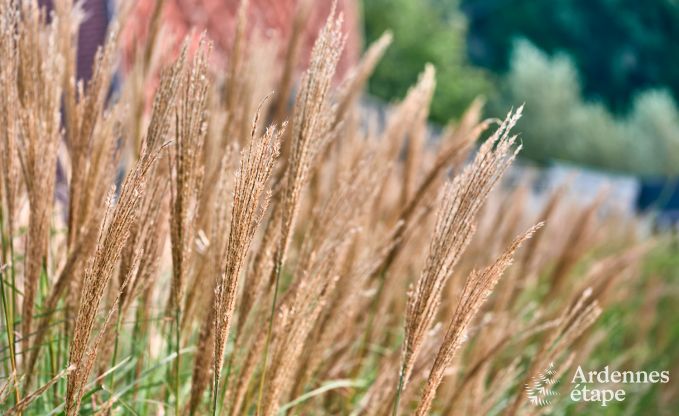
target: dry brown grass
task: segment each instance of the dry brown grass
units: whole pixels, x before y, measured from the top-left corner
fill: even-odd
[[[435,69],[428,65],[406,97],[392,108],[382,126],[360,105],[361,90],[392,38],[386,33],[343,81],[334,74],[343,46],[342,18],[332,11],[318,37],[290,108],[301,31],[313,2],[301,1],[284,65],[277,73],[261,38],[247,36],[247,1],[243,1],[230,64],[225,74],[210,67],[210,40],[187,41],[170,65],[163,65],[162,24],[158,5],[148,40],[117,93],[109,94],[117,62],[118,38],[115,24],[96,61],[93,79],[85,85],[75,82],[74,41],[79,21],[71,1],[58,1],[51,20],[32,1],[0,2],[0,207],[2,307],[5,328],[0,409],[9,414],[108,414],[115,411],[158,414],[158,404],[176,414],[274,415],[292,411],[297,414],[409,414],[532,413],[520,386],[553,361],[562,375],[573,361],[584,362],[606,329],[593,324],[606,306],[631,299],[638,266],[650,244],[637,242],[637,224],[602,214],[603,197],[588,206],[573,205],[560,189],[532,210],[528,181],[513,189],[502,179],[520,149],[512,132],[523,108],[509,113],[505,120],[481,120],[483,101],[477,100],[434,141],[427,125],[428,107],[435,89]],[[54,200],[58,164],[65,172],[66,198]],[[146,102],[144,87],[159,79],[152,104]],[[473,146],[488,129],[494,130],[476,150]]]

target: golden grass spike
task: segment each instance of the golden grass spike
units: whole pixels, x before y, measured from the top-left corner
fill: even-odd
[[[287,44],[285,61],[278,89],[278,94],[274,106],[274,120],[280,122],[284,120],[288,111],[288,104],[292,90],[295,72],[298,64],[300,49],[301,49],[305,25],[308,19],[313,1],[309,0],[302,0],[297,3],[292,25],[292,30]]]
[[[184,287],[188,274],[196,230],[196,217],[204,173],[202,164],[204,143],[206,135],[206,112],[208,85],[207,67],[211,46],[203,35],[191,65],[185,67],[182,73],[176,113],[175,139],[172,144],[170,154],[172,170],[171,191],[171,232],[173,271],[170,305],[171,310],[179,309],[182,303]]]
[[[522,243],[531,238],[535,231],[542,227],[544,223],[538,223],[516,239],[495,262],[480,273],[473,271],[467,279],[460,299],[454,315],[449,325],[442,345],[438,352],[417,408],[416,415],[424,416],[429,413],[433,399],[447,369],[455,354],[464,341],[469,325],[498,282],[505,270],[511,265],[515,253]]]
[[[256,231],[268,206],[271,194],[267,189],[274,165],[279,154],[281,138],[285,131],[286,123],[279,129],[274,126],[269,127],[258,140],[255,136],[260,115],[261,104],[252,124],[252,139],[247,149],[242,152],[240,165],[235,177],[235,182],[231,224],[228,241],[222,256],[223,262],[219,270],[220,275],[215,292],[214,306],[215,310],[214,319],[215,342],[214,347],[215,354],[214,365],[214,395],[213,406],[216,406],[216,398],[220,381],[226,343],[233,320],[237,290],[239,284],[241,269]]]
[[[339,123],[345,115],[347,111],[356,104],[356,100],[360,95],[364,88],[366,83],[389,46],[392,42],[393,36],[390,31],[386,31],[375,41],[370,45],[364,54],[360,62],[349,74],[343,82],[338,93],[338,108],[337,110],[335,124]]]
[[[21,327],[22,339],[22,351],[27,352],[30,345],[30,338],[38,280],[44,268],[48,265],[47,260],[53,203],[52,199],[47,196],[54,193],[57,151],[61,138],[61,117],[59,111],[62,91],[63,57],[55,46],[61,26],[59,20],[55,19],[48,25],[46,18],[46,13],[33,2],[21,2],[21,18],[18,22],[16,46],[19,59],[17,84],[19,103],[19,138],[18,147],[29,200],[30,212],[26,253]]]
[[[482,145],[472,163],[463,170],[452,182],[448,182],[444,189],[433,236],[424,268],[414,290],[410,293],[406,313],[405,339],[403,347],[403,359],[401,389],[407,386],[410,373],[418,354],[424,335],[430,328],[436,316],[441,300],[442,290],[475,231],[476,216],[490,191],[513,160],[518,150],[511,150],[515,138],[509,135],[509,131],[521,115],[521,108],[515,113],[509,115],[493,136]]]
[[[274,321],[281,270],[285,261],[300,205],[302,191],[307,184],[312,167],[318,155],[331,138],[335,109],[330,102],[330,91],[335,72],[346,38],[341,31],[343,18],[335,16],[335,2],[325,24],[321,30],[312,50],[309,66],[302,78],[294,110],[291,135],[291,151],[284,179],[284,190],[280,204],[281,216],[280,235],[274,256],[274,266],[272,270],[273,296],[268,332],[264,355],[264,368],[259,390],[258,409],[261,408],[264,386],[268,369],[268,353]]]
[[[143,197],[149,173],[156,163],[162,148],[160,144],[165,139],[169,126],[169,111],[172,106],[179,77],[183,70],[184,60],[181,58],[163,78],[156,97],[147,139],[142,148],[141,158],[127,176],[121,187],[119,196],[113,207],[113,191],[109,192],[108,203],[109,214],[105,217],[99,236],[95,255],[86,269],[73,335],[69,351],[69,364],[75,365],[75,370],[69,374],[67,382],[66,414],[70,416],[78,413],[85,383],[89,375],[93,359],[97,352],[95,343],[90,349],[90,338],[94,328],[94,324],[105,289],[113,274],[132,226],[138,220],[135,216],[137,205]]]
[[[41,396],[51,387],[61,379],[66,376],[75,369],[73,366],[70,366],[56,374],[53,378],[36,390],[27,395],[20,400],[13,408],[9,409],[5,415],[9,416],[17,414],[22,414],[28,407],[32,402]]]

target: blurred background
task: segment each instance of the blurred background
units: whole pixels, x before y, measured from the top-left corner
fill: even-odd
[[[511,107],[526,103],[525,115],[518,126],[523,144],[522,165],[537,172],[537,185],[549,190],[567,181],[576,181],[576,194],[587,200],[608,186],[610,201],[625,212],[654,212],[655,224],[665,229],[679,222],[679,192],[676,178],[679,173],[679,65],[679,1],[670,0],[338,0],[338,8],[344,13],[348,42],[339,69],[340,77],[357,61],[363,49],[388,30],[393,33],[393,41],[370,81],[366,107],[388,108],[387,104],[401,99],[428,62],[437,69],[437,85],[429,119],[434,130],[459,117],[476,96],[486,98],[485,116],[500,117]],[[171,32],[163,34],[176,40],[193,30],[206,29],[216,43],[216,64],[226,67],[234,30],[239,0],[144,0],[118,3],[110,0],[83,0],[88,17],[80,33],[79,74],[88,79],[91,61],[112,15],[130,7],[130,19],[125,25],[125,60],[129,64],[136,54],[136,45],[147,35],[152,15],[158,7]],[[297,10],[306,8],[306,25],[299,69],[303,68],[316,34],[333,2],[322,0],[251,0],[248,15],[250,35],[277,40],[283,52],[293,32]]]
[[[518,126],[524,146],[523,161],[543,169],[540,176],[551,182],[560,182],[576,173],[576,192],[590,196],[606,182],[611,189],[611,197],[628,210],[655,211],[658,223],[665,228],[679,220],[679,197],[675,178],[679,171],[679,65],[679,3],[674,0],[549,0],[363,0],[366,43],[370,42],[390,27],[394,32],[394,41],[371,81],[370,92],[381,99],[392,100],[403,95],[425,62],[433,62],[437,69],[437,87],[431,114],[432,123],[441,123],[460,114],[474,97],[481,95],[488,99],[487,115],[500,116],[512,105],[526,104],[525,114]]]

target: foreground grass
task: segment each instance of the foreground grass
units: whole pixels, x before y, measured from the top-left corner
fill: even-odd
[[[673,365],[675,332],[670,313],[657,313],[672,297],[662,296],[673,275],[670,244],[653,249],[637,220],[604,209],[604,195],[587,205],[573,203],[558,189],[539,207],[528,206],[531,194],[528,182],[510,188],[502,180],[520,149],[512,129],[523,112],[519,107],[501,120],[481,120],[482,104],[478,100],[432,144],[428,139],[427,113],[435,86],[435,69],[428,65],[402,102],[394,106],[382,129],[364,128],[357,97],[392,37],[386,35],[370,48],[351,74],[337,83],[335,71],[343,48],[342,19],[332,12],[319,35],[291,107],[287,106],[297,64],[295,36],[282,52],[284,77],[274,70],[277,55],[247,36],[247,2],[243,3],[226,74],[209,64],[213,46],[205,35],[185,42],[175,55],[158,41],[159,12],[149,26],[152,32],[117,93],[109,96],[119,42],[115,24],[86,87],[76,87],[74,70],[76,21],[72,1],[58,1],[51,19],[32,2],[0,2],[1,119],[0,212],[3,333],[0,404],[4,414],[257,414],[523,414],[578,411],[565,399],[544,407],[533,406],[523,387],[549,367],[567,375],[575,362],[594,366],[614,359],[635,368]],[[660,409],[676,400],[665,390],[654,388],[637,397],[632,405]],[[55,186],[67,189],[65,197],[51,200]],[[147,85],[157,85],[152,102],[147,99]],[[301,30],[306,10],[302,7],[295,30]]]

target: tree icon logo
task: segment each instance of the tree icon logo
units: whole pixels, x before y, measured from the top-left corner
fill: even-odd
[[[558,395],[558,393],[551,390],[556,381],[555,378],[555,367],[552,361],[544,372],[538,374],[533,378],[531,383],[525,385],[527,395],[529,402],[535,406],[542,407],[549,405],[552,397]]]

